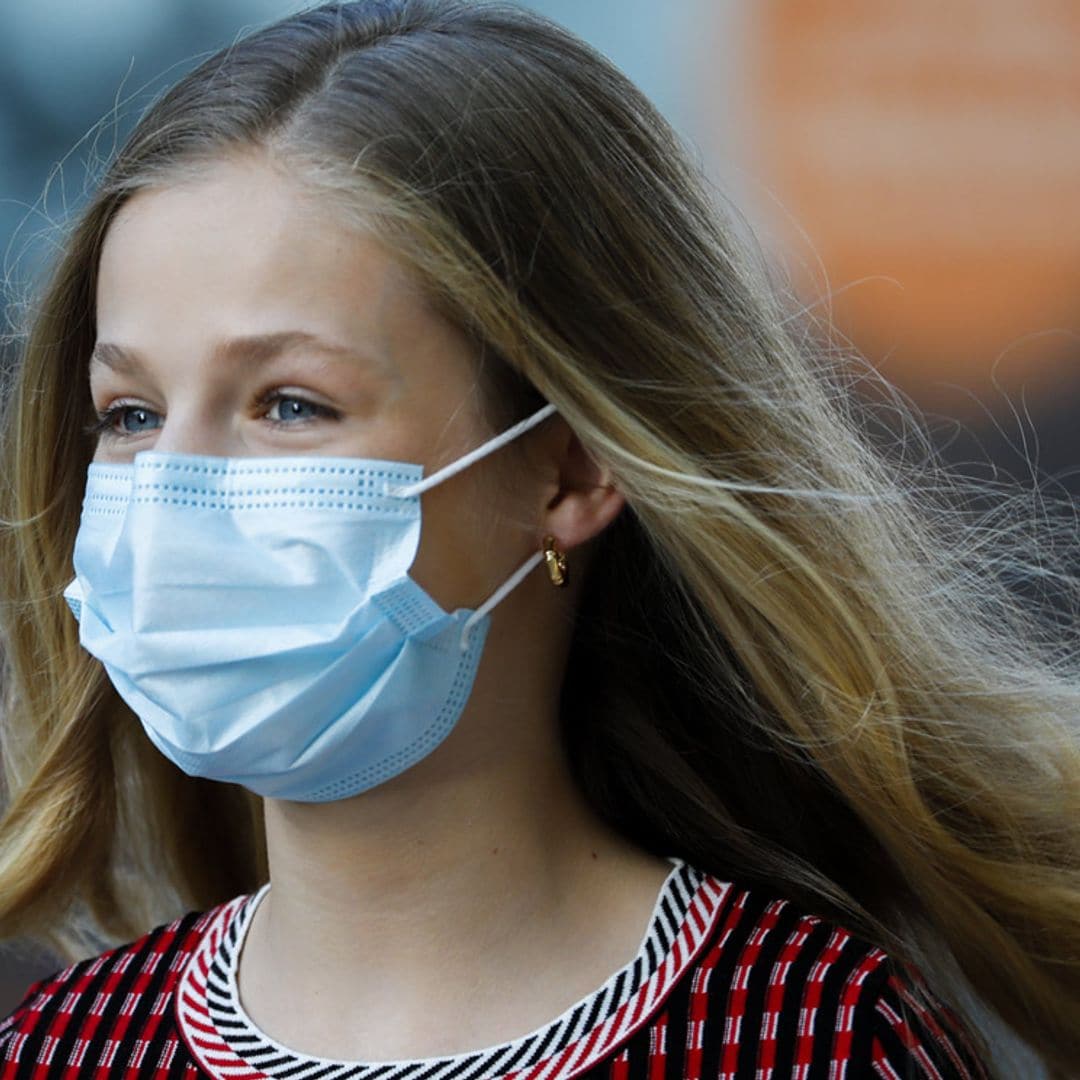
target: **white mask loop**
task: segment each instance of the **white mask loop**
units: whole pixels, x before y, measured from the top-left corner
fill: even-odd
[[[557,411],[554,404],[548,403],[536,412],[427,477],[413,484],[404,486],[387,486],[384,493],[393,497],[407,498],[420,494],[456,474],[481,458],[493,452],[526,431],[535,426]]]
[[[534,553],[467,618],[464,623],[461,638],[461,649],[463,653],[467,651],[469,642],[469,635],[474,625],[478,622],[487,614],[533,570],[544,558],[543,550]]]

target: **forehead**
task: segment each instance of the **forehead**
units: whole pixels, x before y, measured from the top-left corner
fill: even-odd
[[[271,331],[273,324],[318,323],[340,335],[362,337],[376,345],[390,345],[385,339],[403,329],[445,331],[404,266],[373,235],[346,226],[330,204],[309,193],[282,172],[254,159],[210,164],[197,176],[139,191],[121,208],[105,236],[100,259],[96,300],[98,337],[126,339],[166,326],[172,334],[216,333],[220,336]]]

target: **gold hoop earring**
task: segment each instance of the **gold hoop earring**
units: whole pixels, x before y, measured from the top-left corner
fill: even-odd
[[[568,573],[566,557],[556,546],[554,537],[549,535],[544,537],[544,555],[550,579],[554,586],[563,586],[567,584]]]

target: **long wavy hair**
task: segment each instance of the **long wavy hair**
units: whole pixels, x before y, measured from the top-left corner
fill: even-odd
[[[34,936],[74,959],[255,887],[267,876],[260,801],[240,788],[187,777],[158,753],[79,640],[61,593],[68,580],[91,444],[87,360],[94,342],[96,273],[103,238],[117,211],[136,190],[178,182],[231,155],[258,154],[392,246],[448,320],[471,337],[493,431],[550,400],[626,495],[627,508],[601,536],[583,589],[561,701],[562,737],[577,780],[596,811],[636,843],[830,916],[923,971],[938,996],[960,1011],[997,1064],[1016,1035],[1062,1076],[1080,1059],[1080,681],[1074,638],[1080,583],[1069,571],[1069,527],[1019,491],[952,474],[935,454],[916,408],[887,386],[883,411],[870,401],[868,369],[801,310],[657,110],[613,64],[555,23],[508,2],[361,0],[326,4],[254,30],[199,65],[149,106],[71,227],[31,306],[7,389],[0,462],[5,814],[0,822],[0,936]],[[882,440],[878,413],[901,423]]]

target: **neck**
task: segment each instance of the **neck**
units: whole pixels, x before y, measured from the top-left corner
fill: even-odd
[[[255,912],[240,958],[240,998],[254,1022],[273,1038],[300,1052],[341,1060],[417,1059],[496,1045],[537,1029],[598,987],[636,955],[670,864],[641,851],[598,821],[584,804],[559,759],[526,756],[517,762],[489,761],[424,782],[421,764],[384,786],[337,804],[267,803],[266,816],[271,887]]]
[[[267,844],[272,884],[263,923],[279,955],[324,956],[324,961],[350,966],[362,956],[365,971],[379,966],[399,973],[410,950],[427,953],[431,937],[452,935],[457,948],[482,952],[523,920],[560,922],[568,894],[577,894],[583,881],[602,891],[606,877],[641,859],[640,852],[597,820],[580,797],[561,761],[524,753],[516,763],[485,761],[432,778],[422,764],[388,784],[342,803],[306,804],[268,800],[266,809]]]

